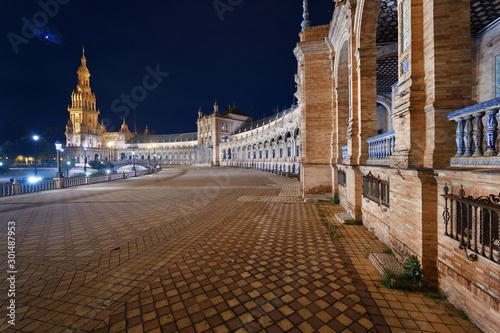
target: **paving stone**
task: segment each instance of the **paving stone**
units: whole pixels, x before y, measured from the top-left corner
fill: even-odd
[[[264,172],[226,168],[172,168],[153,175],[82,187],[0,198],[0,213],[3,220],[16,220],[17,272],[18,325],[10,327],[5,320],[0,321],[0,331],[23,332],[73,331],[88,332],[323,332],[338,331],[354,332],[375,331],[384,332],[417,329],[440,332],[461,327],[470,332],[479,332],[470,322],[463,321],[450,305],[443,300],[438,303],[423,296],[390,290],[379,284],[380,276],[364,255],[365,247],[383,253],[384,246],[362,226],[337,223],[334,215],[345,213],[340,207],[324,202],[327,222],[336,224],[340,238],[327,234],[324,220],[313,203],[300,200],[300,182]],[[6,248],[0,250],[1,267],[6,267]],[[0,296],[0,306],[5,309],[7,298],[5,294]],[[398,318],[398,311],[404,311],[404,317]],[[4,237],[7,230],[0,230],[0,237]]]

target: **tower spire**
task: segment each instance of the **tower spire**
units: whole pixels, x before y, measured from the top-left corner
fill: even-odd
[[[303,31],[310,27],[309,15],[308,6],[308,2],[307,0],[303,0],[303,20],[301,24],[302,30]]]
[[[214,108],[214,114],[218,114],[219,107],[217,101],[217,99],[215,99]]]
[[[96,96],[92,91],[90,85],[90,73],[87,67],[84,48],[82,48],[81,63],[76,72],[78,79],[76,88],[71,95],[71,105],[67,107],[70,117],[67,125],[66,136],[66,141],[68,146],[73,146],[77,147],[86,144],[91,147],[97,147],[96,145],[99,141],[98,136],[105,132],[105,127],[102,121],[100,123],[98,117],[101,112],[97,109],[96,102]]]

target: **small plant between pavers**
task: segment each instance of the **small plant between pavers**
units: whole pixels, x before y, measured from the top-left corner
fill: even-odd
[[[372,252],[372,249],[368,247],[369,248],[365,248],[364,251],[364,255],[366,259],[367,257],[367,260]]]
[[[416,256],[410,255],[407,260],[403,264],[403,274],[398,274],[389,268],[385,268],[382,277],[382,281],[383,285],[389,288],[399,289],[404,290],[410,290],[419,291],[423,289],[423,273],[420,262]]]
[[[461,316],[459,317],[465,320],[469,320],[469,317],[465,310],[461,309],[462,308],[457,308],[458,315]]]
[[[329,197],[330,202],[334,204],[340,204],[340,197],[338,193],[335,193],[333,196]]]
[[[330,222],[326,219],[326,215],[321,205],[321,201],[314,201],[313,204],[322,222],[323,222],[327,229],[326,233],[335,237],[335,238],[339,238],[340,236],[336,225]]]
[[[326,234],[332,235],[337,238],[339,238],[340,237],[340,233],[339,235],[336,225],[331,223],[328,223],[327,230]]]

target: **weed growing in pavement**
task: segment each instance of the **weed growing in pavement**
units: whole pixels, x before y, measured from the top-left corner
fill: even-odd
[[[341,237],[340,236],[340,233],[339,235],[336,225],[334,224],[329,223],[327,229],[327,234],[332,235],[337,238]]]
[[[423,271],[420,262],[416,256],[412,255],[404,262],[403,266],[404,272],[399,275],[393,272],[392,270],[385,268],[382,277],[382,284],[387,287],[396,289],[413,291],[422,290],[423,286]]]
[[[330,202],[334,204],[340,204],[340,197],[338,193],[335,193],[333,196],[329,197]]]
[[[466,312],[464,311],[466,310],[461,309],[457,309],[458,314],[460,317],[461,318],[465,320],[469,320],[469,318]]]

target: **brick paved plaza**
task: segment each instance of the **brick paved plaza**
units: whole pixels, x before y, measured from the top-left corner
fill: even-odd
[[[326,233],[325,220],[336,223],[332,216],[342,208],[326,203],[319,207],[325,214],[318,214],[318,205],[301,200],[299,181],[251,170],[212,168],[172,168],[153,175],[87,186],[0,198],[0,211],[2,223],[0,248],[2,277],[0,332],[441,332],[480,332],[445,300],[427,297],[423,294],[386,289],[380,282],[380,276],[366,258],[366,251],[383,251],[383,245],[361,225],[337,225],[337,237]],[[9,325],[6,313],[8,303],[7,264],[7,221],[14,221],[16,228],[16,326]]]

